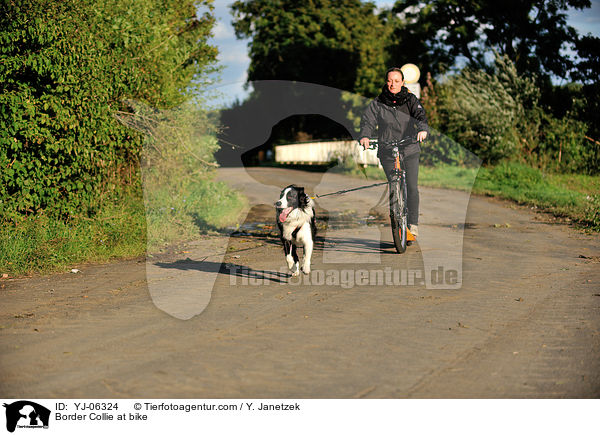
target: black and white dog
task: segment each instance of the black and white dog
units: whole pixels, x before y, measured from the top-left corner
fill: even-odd
[[[303,263],[301,270],[305,274],[310,274],[310,269],[311,259],[316,231],[314,207],[312,199],[304,193],[304,187],[298,187],[294,185],[289,185],[281,191],[279,200],[275,203],[277,223],[280,231],[280,237],[283,244],[286,260],[289,268],[292,272],[292,276],[297,276],[299,273],[299,259],[297,253],[297,247],[302,245],[304,250]]]

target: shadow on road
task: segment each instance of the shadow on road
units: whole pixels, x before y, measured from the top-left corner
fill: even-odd
[[[323,239],[322,246],[325,246],[328,250],[343,253],[384,254],[386,255],[391,254],[397,255],[395,249],[393,242],[375,239],[355,238],[341,238],[337,237],[335,238],[327,238]]]
[[[194,271],[214,273],[216,270],[220,274],[227,275],[233,277],[248,278],[262,281],[267,280],[277,283],[286,283],[291,276],[291,273],[285,273],[277,271],[259,270],[253,269],[247,266],[240,265],[229,263],[221,263],[203,260],[191,260],[190,258],[171,262],[160,262],[154,263],[155,266],[166,269],[173,269],[185,271]]]

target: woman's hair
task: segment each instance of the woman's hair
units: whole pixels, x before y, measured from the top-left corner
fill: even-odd
[[[403,82],[404,80],[404,75],[401,69],[397,67],[392,67],[387,70],[385,76],[385,80],[387,83],[389,73],[392,72],[398,72],[401,74]]]

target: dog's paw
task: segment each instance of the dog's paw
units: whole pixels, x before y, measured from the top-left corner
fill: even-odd
[[[300,271],[299,264],[300,263],[296,262],[290,267],[290,269],[292,272],[292,276],[294,277],[298,276]]]
[[[301,269],[301,270],[305,275],[309,275],[311,270],[310,267],[310,265],[304,265]]]
[[[294,269],[294,264],[295,264],[292,256],[291,255],[287,255],[289,256],[286,256],[286,261],[289,269],[292,270]]]

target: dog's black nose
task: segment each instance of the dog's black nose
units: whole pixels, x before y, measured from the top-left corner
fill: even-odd
[[[276,207],[280,207],[281,205],[281,201],[277,201],[275,204]]]

